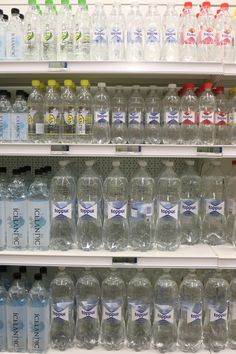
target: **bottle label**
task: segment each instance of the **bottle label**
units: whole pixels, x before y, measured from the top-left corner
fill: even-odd
[[[106,110],[102,111],[95,111],[94,114],[94,122],[97,123],[109,123],[109,111],[105,111]]]
[[[48,109],[50,110],[45,114],[45,119],[46,123],[50,126],[54,126],[59,125],[60,121],[59,111],[57,109],[53,108],[52,109]]]
[[[66,202],[58,202],[54,204],[53,202],[52,207],[52,217],[55,218],[67,218],[72,219],[72,203]]]
[[[116,201],[114,202],[106,202],[106,204],[105,206],[107,210],[107,213],[108,219],[127,219],[127,202]]]
[[[112,112],[112,123],[115,124],[125,124],[126,122],[126,113],[124,112],[119,111],[117,112]]]
[[[28,345],[29,349],[34,349],[36,352],[40,350],[41,351],[45,350],[45,346],[47,346],[49,338],[49,327],[48,329],[50,318],[49,301],[48,301],[44,299],[42,303],[37,306],[37,304],[34,308],[33,305],[30,309],[30,313],[29,324],[30,329],[28,339]],[[42,306],[40,309],[38,306]]]
[[[70,314],[73,313],[73,302],[60,302],[62,303],[58,303],[52,304],[51,311],[51,319],[54,320],[54,319],[56,320],[68,322],[70,321]],[[73,319],[73,316],[72,317]]]
[[[97,44],[102,44],[106,43],[106,32],[104,28],[100,27],[96,27],[93,34],[93,42]]]
[[[31,108],[30,107],[28,114],[28,125],[30,125],[34,124],[37,111],[35,109]]]
[[[82,301],[80,302],[79,303],[78,314],[78,318],[81,319],[98,319],[98,307],[97,302],[95,303],[91,303],[86,301]]]
[[[37,135],[43,135],[44,133],[44,124],[42,123],[36,123],[36,127],[35,131]]]
[[[190,28],[186,31],[184,33],[184,44],[191,45],[196,44],[196,29],[192,27]]]
[[[151,27],[147,29],[146,34],[146,43],[149,44],[159,43],[160,41],[160,34],[157,28],[155,27]]]
[[[102,318],[103,320],[107,320],[114,321],[114,320],[121,321],[122,317],[122,306],[118,303],[104,303],[103,301],[102,312]]]
[[[48,44],[52,42],[54,39],[54,33],[51,31],[45,31],[43,34],[42,39],[43,37],[43,42],[44,44]]]
[[[199,202],[198,200],[186,199],[182,199],[180,203],[180,214],[184,215],[185,216],[191,216],[198,215],[199,206]]]
[[[138,28],[137,28],[132,31],[128,31],[127,34],[127,42],[131,44],[142,44],[143,38],[143,34],[142,29]]]
[[[206,201],[205,199],[206,209],[206,214],[208,214],[215,217],[220,216],[225,214],[225,202],[221,200],[213,199],[207,199]]]
[[[173,324],[174,320],[174,308],[171,306],[165,305],[161,305],[155,304],[154,311],[154,321],[159,323],[161,325],[169,324]]]
[[[149,304],[145,305],[146,304],[139,304],[141,305],[130,303],[129,306],[131,310],[131,320],[134,321],[140,321],[138,322],[146,321],[150,321],[150,306]]]
[[[180,119],[179,118],[179,112],[177,111],[172,111],[168,112],[165,112],[165,124],[171,125],[178,124],[179,124]]]
[[[218,111],[215,115],[215,125],[217,126],[226,125],[228,124],[228,120],[227,113],[225,112],[219,112],[218,114]]]
[[[4,248],[6,240],[5,239],[6,232],[5,223],[5,210],[6,206],[4,201],[2,200],[0,200],[0,248]],[[1,320],[1,316],[0,318]],[[1,326],[0,328],[1,330]]]
[[[200,124],[213,125],[214,123],[214,112],[208,111],[200,111]]]
[[[9,42],[7,41],[9,44],[9,57],[12,58],[18,59],[23,57],[23,37],[19,32],[19,34],[15,32],[9,32],[7,33]]]
[[[181,114],[181,124],[189,125],[196,124],[196,112],[190,111],[182,111]]]
[[[75,45],[77,49],[81,46],[79,45],[90,44],[90,33],[85,30],[84,31],[83,33],[80,29],[76,30],[75,35]]]
[[[91,133],[92,128],[93,118],[90,110],[82,109],[80,109],[77,115],[76,134],[79,135],[86,135],[90,133]]]
[[[88,202],[80,202],[78,208],[78,216],[84,220],[94,219],[96,220],[98,216],[98,207],[97,202],[90,201]]]
[[[203,30],[202,35],[201,44],[203,44],[210,45],[214,43],[214,35],[213,28],[209,27],[204,31]]]
[[[0,140],[7,141],[11,140],[11,128],[10,130],[11,114],[9,113],[0,113]]]
[[[150,124],[155,125],[160,124],[160,113],[158,112],[147,112],[146,115],[146,124]]]
[[[29,32],[28,30],[24,38],[25,39],[25,43],[28,44],[33,44],[31,43],[35,42],[35,34],[34,32],[29,30]]]
[[[175,28],[166,28],[164,35],[164,42],[169,44],[173,44],[177,43],[177,32]]]
[[[142,113],[140,112],[129,112],[128,119],[128,123],[131,124],[141,124],[142,120]]]
[[[13,118],[12,135],[12,140],[15,141],[26,141],[28,138],[28,117],[26,113],[13,113],[12,118]]]
[[[49,205],[49,200],[40,200],[34,201],[28,200],[28,216],[29,224],[28,222],[29,234],[29,245],[33,248],[48,248],[49,244],[49,218],[50,214]]]
[[[9,342],[13,347],[15,352],[20,351],[25,351],[26,344],[27,340],[26,335],[27,337],[27,330],[26,326],[27,316],[27,309],[26,307],[27,303],[25,298],[24,300],[22,300],[21,306],[13,305],[12,303],[9,307],[8,305],[7,317],[9,325],[9,328],[13,329],[9,332],[8,336],[10,336],[10,341]]]
[[[190,305],[187,306],[187,323],[198,324],[202,321],[202,304],[200,303],[196,304]]]
[[[232,29],[230,28],[226,28],[227,29],[223,29],[225,30],[218,33],[217,32],[216,39],[216,44],[217,46],[221,46],[225,45],[230,46],[232,45]]]
[[[59,37],[61,42],[61,44],[65,44],[69,42],[70,36],[69,31],[65,30],[66,31],[62,31]]]
[[[131,217],[134,219],[140,220],[144,220],[151,221],[152,219],[154,208],[153,203],[136,202],[132,202],[131,205]]]
[[[111,43],[115,44],[118,43],[123,43],[124,41],[124,34],[122,30],[122,29],[115,27],[111,29],[111,34],[110,32],[111,38]]]
[[[7,244],[8,248],[26,248],[28,243],[27,236],[27,204],[25,200],[19,201],[6,201],[6,219],[7,221],[6,226],[7,240]]]
[[[166,220],[174,219],[177,220],[178,218],[178,205],[177,203],[175,204],[169,202],[165,202],[159,202],[159,219],[162,218],[163,218]]]
[[[75,124],[75,120],[76,114],[74,109],[73,108],[69,110],[64,112],[63,116],[64,120],[64,122],[67,124],[65,125],[73,126]]]
[[[223,322],[227,321],[228,315],[228,308],[225,306],[220,306],[222,307],[217,309],[213,307],[210,308],[210,322],[215,322],[215,321],[219,322]]]

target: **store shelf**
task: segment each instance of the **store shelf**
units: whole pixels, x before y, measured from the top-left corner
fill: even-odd
[[[97,346],[92,349],[92,353],[101,354],[107,353],[112,354],[117,354],[117,351],[111,349],[108,353],[102,346]],[[74,347],[76,348],[71,348],[66,350],[66,354],[87,354],[89,350],[81,348],[78,348]],[[156,354],[158,350],[151,349],[149,350],[142,350],[141,353],[144,354]],[[135,351],[127,348],[126,347],[121,350],[118,352],[122,352],[122,354],[135,353]],[[58,354],[61,352],[60,351],[53,349],[49,349],[46,354]],[[202,349],[197,352],[199,354],[209,354],[209,351]],[[229,349],[230,350],[221,351],[222,354],[227,354],[232,352],[233,354],[233,351]],[[180,350],[175,350],[174,353],[177,354],[184,353],[180,351],[178,351]],[[9,352],[3,352],[0,354],[9,354]],[[13,352],[12,354],[17,354]]]
[[[212,247],[213,250],[217,257],[217,265],[219,268],[232,269],[236,269],[236,251],[233,247],[232,245],[228,244],[227,245],[217,246]]]

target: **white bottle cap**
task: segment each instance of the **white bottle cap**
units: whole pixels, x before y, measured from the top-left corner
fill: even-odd
[[[221,161],[219,160],[213,160],[212,159],[211,164],[215,166],[220,166],[221,165]]]
[[[168,88],[173,89],[175,89],[177,87],[176,84],[170,83],[169,85],[168,83]]]
[[[133,85],[132,88],[135,89],[140,89],[140,85]]]
[[[185,160],[186,165],[189,166],[194,166],[195,163],[194,160]]]
[[[102,82],[99,82],[97,86],[101,88],[105,88],[106,87],[106,83]]]
[[[156,85],[150,85],[149,88],[150,90],[154,90],[158,88],[157,87]]]
[[[62,160],[60,161],[59,162],[59,166],[64,167],[68,165],[68,164],[72,162],[69,160]]]
[[[93,160],[86,160],[85,163],[86,167],[92,167],[94,165],[95,161]]]
[[[139,160],[138,163],[140,167],[146,167],[147,166],[147,162],[144,160]]]
[[[120,161],[118,160],[113,160],[112,162],[112,166],[115,167],[119,167],[120,165]]]
[[[164,165],[168,167],[173,167],[174,165],[173,161],[165,160],[167,161],[163,161]]]
[[[163,272],[166,274],[168,274],[170,272],[170,268],[163,268]]]
[[[60,271],[64,271],[65,269],[65,267],[58,267],[59,272]]]

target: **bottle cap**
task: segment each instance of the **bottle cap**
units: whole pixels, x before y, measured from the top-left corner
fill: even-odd
[[[192,8],[192,2],[188,2],[190,1],[184,3],[184,7]]]
[[[18,272],[13,274],[13,278],[16,280],[20,280],[21,278],[21,273]]]
[[[150,85],[149,88],[151,90],[156,90],[157,88],[157,86],[155,85]]]
[[[194,84],[190,83],[187,84],[182,87],[185,89],[192,89],[196,86]]]
[[[119,167],[120,165],[120,161],[118,160],[113,160],[112,162],[112,166],[115,167]]]
[[[209,1],[205,1],[202,3],[202,7],[208,8],[211,7],[211,3]]]
[[[213,83],[207,82],[203,85],[204,89],[208,88],[212,88],[213,85],[211,84]]]
[[[220,92],[218,91],[224,92],[224,87],[222,86],[217,86],[215,90],[217,91],[215,92]]]
[[[40,85],[40,81],[38,80],[32,80],[32,86],[35,87],[39,87]]]
[[[16,96],[24,96],[25,92],[22,90],[16,90]]]
[[[67,160],[62,160],[60,161],[59,162],[59,166],[64,167],[71,163],[71,161]]]
[[[22,273],[26,273],[27,271],[26,266],[19,266],[19,272]]]
[[[229,4],[227,3],[222,3],[220,6],[221,9],[228,9],[229,8]]]
[[[12,8],[11,10],[11,14],[15,14],[19,15],[20,13],[19,9],[17,8]]]
[[[97,86],[100,88],[105,88],[106,87],[106,83],[102,82],[99,82]]]
[[[47,267],[40,267],[40,273],[43,274],[47,274]]]
[[[37,273],[34,275],[34,279],[37,281],[43,280],[42,279],[42,274],[41,273]]]
[[[24,19],[24,15],[23,14],[19,14],[20,19],[23,21]]]
[[[131,87],[135,90],[136,90],[140,89],[140,85],[134,85]]]
[[[16,176],[14,175],[19,175],[19,169],[13,169],[12,171],[12,175],[13,175]]]
[[[0,9],[0,15],[3,15],[3,11],[4,10]]]
[[[7,173],[7,168],[5,167],[0,167],[0,173]]]
[[[167,161],[163,161],[164,165],[168,167],[173,167],[174,165],[173,161],[165,160]]]
[[[48,80],[48,86],[56,86],[57,84],[56,80]]]
[[[232,163],[232,165],[236,165],[236,160],[233,160]]]
[[[41,175],[41,169],[35,169],[35,176],[37,176]]]
[[[80,82],[80,86],[89,86],[89,81],[87,80],[81,80]]]
[[[0,272],[7,272],[7,266],[3,265],[0,265]]]
[[[7,22],[9,18],[8,15],[4,14],[3,17],[4,21],[6,21]]]
[[[138,160],[138,163],[140,167],[146,167],[147,166],[147,162],[144,160]]]
[[[95,161],[93,160],[86,160],[85,163],[86,167],[92,167],[94,165]]]
[[[73,85],[73,81],[71,80],[64,80],[64,86],[72,86]]]
[[[194,166],[195,163],[194,160],[185,160],[186,165],[190,166]]]
[[[173,89],[175,89],[177,87],[176,84],[170,83],[169,85],[168,83],[168,88]]]
[[[61,271],[65,271],[65,267],[58,267],[58,270]]]

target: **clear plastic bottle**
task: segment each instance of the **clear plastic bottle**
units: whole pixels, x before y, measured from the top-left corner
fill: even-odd
[[[45,288],[48,289],[49,289],[49,280],[47,267],[43,267],[45,266],[41,267],[40,266],[39,271],[42,276],[42,281],[44,285]]]
[[[4,285],[2,280],[0,278],[0,352],[6,352],[7,350],[7,292]]]
[[[197,173],[194,168],[194,160],[186,160],[185,162],[187,166],[184,170],[181,176],[180,181],[181,179],[180,212],[181,238],[181,243],[184,244],[193,245],[199,243],[201,238],[201,223],[200,212],[201,190],[201,177]]]
[[[57,59],[57,15],[54,8],[53,0],[45,0],[45,9],[44,13],[42,17],[41,32],[41,56],[42,60],[48,60],[46,61],[52,60],[56,61]]]
[[[76,94],[74,93],[72,80],[65,80],[64,83],[64,90],[61,96],[62,107],[61,112],[61,140],[64,144],[64,142],[71,143],[75,142],[76,138],[76,112],[75,108],[76,102]]]
[[[86,250],[92,250],[99,249],[102,244],[102,181],[93,169],[94,161],[90,160],[85,162],[86,170],[78,180],[77,188],[78,212],[77,234],[78,244],[79,248]]]
[[[114,3],[116,4],[113,4],[112,10],[109,17],[109,29],[108,42],[109,56],[109,60],[116,61],[124,61],[125,59],[125,19],[121,9],[121,5],[118,3]]]
[[[111,269],[109,275],[103,280],[101,290],[102,311],[101,330],[101,343],[106,350],[119,350],[124,347],[125,335],[125,319],[124,315],[126,296],[126,291],[125,284],[116,269]]]
[[[232,144],[235,144],[236,142],[236,87],[235,87],[231,89],[233,90],[232,91],[228,101],[229,113],[230,136],[230,140]],[[235,32],[236,34],[236,31]]]
[[[168,90],[162,101],[163,122],[162,129],[162,140],[164,144],[178,144],[180,141],[180,99],[178,95],[177,96],[176,84],[168,84]]]
[[[101,3],[97,3],[95,7],[91,20],[91,60],[94,61],[104,61],[108,59],[108,39],[107,18],[104,9],[104,5]]]
[[[139,144],[143,143],[144,137],[144,118],[145,102],[141,94],[139,85],[135,85],[131,88],[133,89],[131,94],[128,100],[128,142],[131,144]]]
[[[97,86],[97,91],[94,96],[93,101],[94,114],[93,135],[93,142],[96,143],[102,144],[109,143],[110,141],[110,98],[108,93],[106,90],[106,84],[102,82],[99,82]]]
[[[5,167],[0,167],[0,250],[3,250],[6,246],[6,201],[7,189],[7,185],[5,177],[7,170]],[[0,327],[1,329],[1,325]]]
[[[32,80],[32,90],[28,98],[27,104],[28,108],[28,140],[31,142],[40,143],[38,142],[43,142],[44,138],[44,125],[43,108],[44,96],[40,88],[40,81],[38,80]]]
[[[178,298],[178,288],[177,284],[173,279],[170,274],[170,269],[163,269],[164,273],[160,276],[155,284],[154,289],[154,318],[152,334],[152,346],[157,349],[161,352],[171,352],[176,349],[177,335],[177,320]]]
[[[75,338],[77,347],[82,348],[91,349],[98,345],[99,331],[100,326],[99,315],[100,289],[99,281],[88,268],[82,275],[78,280],[76,284],[76,304],[77,314],[75,334]]]
[[[36,6],[36,0],[28,0],[28,7],[24,20],[24,59],[26,60],[30,60],[39,61],[40,59],[40,47],[39,43],[40,37],[40,25],[41,19]]]
[[[162,143],[161,142],[161,101],[158,95],[157,86],[152,85],[150,86],[149,87],[149,91],[150,90],[145,100],[145,116],[144,135],[144,139],[145,143],[156,144]]]
[[[57,143],[59,142],[60,130],[60,122],[61,118],[60,116],[61,106],[61,102],[60,95],[57,90],[57,84],[55,80],[48,80],[48,88],[44,98],[44,126],[45,140],[50,143],[52,142]]]
[[[133,250],[146,251],[153,247],[154,225],[154,179],[151,177],[146,168],[147,162],[143,160],[138,160],[139,170],[135,174],[131,180],[130,185],[130,204],[131,208],[130,223],[130,236],[129,243]]]
[[[86,61],[90,60],[91,37],[90,35],[91,21],[90,16],[88,11],[88,7],[86,3],[86,0],[78,0],[78,8],[73,20],[73,25],[74,47],[74,51],[73,55],[75,60],[82,61]]]
[[[216,88],[216,101],[215,122],[215,144],[222,145],[226,145],[231,143],[230,140],[229,113],[228,115],[229,106],[228,101],[224,93],[224,87],[220,86]]]
[[[0,13],[0,60],[5,60],[6,58],[6,24],[5,24],[3,11],[1,8]]]
[[[73,17],[69,2],[69,0],[61,0],[61,5],[60,10],[57,17],[57,59],[62,61],[69,60],[73,59]]]
[[[230,176],[227,179],[226,188],[225,186],[226,196],[226,200],[227,218],[226,237],[227,241],[231,243],[233,242],[235,244],[236,239],[235,238],[235,232],[234,227],[236,211],[236,191],[235,187],[236,183],[236,162],[234,159],[232,162],[232,168]]]
[[[184,7],[185,5],[185,10],[184,15],[181,22],[180,29],[181,36],[179,44],[180,44],[179,51],[180,49],[180,61],[189,62],[196,62],[198,58],[197,51],[197,21],[195,15],[192,10],[192,2],[188,1],[190,2],[185,2]]]
[[[202,342],[203,327],[202,324],[203,300],[203,286],[201,282],[197,277],[194,269],[191,269],[188,275],[184,277],[179,289],[180,305],[180,311],[178,327],[178,345],[181,351],[188,352],[196,352],[201,348]]]
[[[215,98],[212,92],[212,84],[210,83],[205,83],[204,86],[204,91],[199,98],[199,144],[207,145],[211,145],[214,144],[215,135],[214,118],[216,107],[216,103]]]
[[[19,15],[20,14],[19,9],[15,8],[11,8],[11,16],[6,29],[6,59],[9,60],[23,60],[23,49],[24,45],[23,26],[20,18]]]
[[[160,60],[161,52],[161,18],[159,13],[157,9],[157,5],[150,5],[152,4],[148,5],[148,9],[147,13],[145,17],[144,30],[144,57],[145,61],[158,61]]]
[[[129,231],[127,214],[128,208],[128,183],[127,179],[124,175],[120,169],[120,161],[114,160],[112,163],[113,169],[107,177],[104,182],[103,189],[104,211],[103,236],[103,242],[104,248],[113,251],[124,250],[127,248]]]
[[[218,270],[210,277],[205,286],[205,311],[203,331],[203,341],[206,349],[210,350],[212,352],[218,352],[226,348],[228,337],[228,325],[227,321],[228,315],[229,288],[228,282],[223,278],[220,270]]]
[[[90,89],[90,84],[88,80],[81,80],[80,83],[81,87],[76,100],[77,119],[76,128],[76,134],[79,143],[92,143],[93,115],[93,98],[90,92],[89,87]]]
[[[12,141],[22,142],[26,142],[28,139],[28,110],[27,103],[25,99],[25,92],[21,90],[16,90],[16,98],[14,103],[12,107],[13,107],[12,120],[12,128],[11,137]]]
[[[217,62],[230,62],[230,63],[234,60],[233,55],[234,57],[233,50],[233,35],[232,20],[229,13],[229,4],[225,2],[220,5],[220,10],[215,19],[215,30],[216,28],[215,44],[216,48],[215,53],[217,60]]]
[[[76,185],[75,180],[68,166],[69,160],[59,161],[60,168],[56,175],[52,178],[50,188],[51,214],[50,241],[50,248],[58,250],[67,250],[73,246],[76,242],[76,226],[75,217]]]
[[[127,288],[127,304],[128,308],[127,331],[127,347],[138,351],[145,350],[149,349],[151,340],[151,328],[152,294],[152,287],[150,282],[148,278],[143,273],[142,269],[138,269],[136,274],[129,282]]]
[[[168,3],[162,20],[162,45],[161,58],[163,61],[167,61],[178,62],[179,60],[179,17],[177,13],[173,4],[174,3]]]
[[[74,285],[73,281],[70,276],[66,273],[65,268],[61,267],[58,272],[55,276],[50,285],[51,311],[51,324],[50,328],[51,348],[63,351],[73,346],[73,342],[75,329],[74,317],[74,298],[75,292]]]
[[[130,10],[127,15],[126,22],[127,43],[126,44],[126,60],[129,61],[142,61],[143,59],[143,52],[144,32],[143,17],[140,11],[139,5],[135,4],[131,4],[130,9]]]
[[[35,281],[30,291],[29,290],[28,301],[28,351],[31,353],[42,353],[48,350],[49,344],[49,337],[50,315],[50,303],[49,294],[44,285],[42,281],[42,274],[38,273],[40,274],[35,274],[34,279]]]
[[[229,292],[229,304],[228,323],[228,345],[230,349],[236,349],[236,282],[235,273],[234,273],[230,283]]]
[[[0,142],[9,142],[11,139],[11,130],[12,112],[12,106],[8,97],[7,91],[5,90],[0,90]]]
[[[41,170],[35,170],[35,178],[33,182],[29,187],[28,196],[28,224],[29,246],[30,250],[48,250],[49,246],[50,224],[50,217],[49,196],[49,192],[46,181],[43,180],[41,174]]]
[[[173,169],[173,162],[169,161],[165,161],[164,163],[166,167],[160,176],[157,182],[157,220],[155,234],[155,242],[158,249],[164,251],[172,251],[178,248],[180,244],[181,238],[181,233],[179,215],[179,205],[181,185],[180,180],[175,173]]]
[[[8,292],[7,303],[7,347],[8,351],[13,352],[27,352],[27,307],[28,303],[27,296],[27,292],[21,280],[21,274],[16,272],[13,276],[13,282]]]
[[[127,100],[124,94],[124,92],[122,86],[116,86],[116,89],[113,97],[111,101],[111,142],[117,144],[124,144],[126,143],[128,139],[127,128]]]

